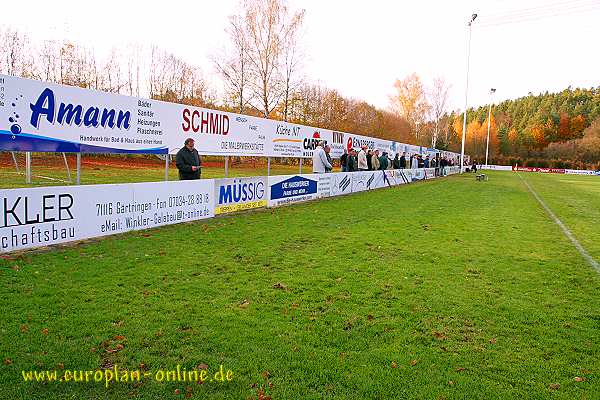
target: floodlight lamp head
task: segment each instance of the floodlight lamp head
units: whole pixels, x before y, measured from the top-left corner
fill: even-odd
[[[477,17],[477,14],[475,13],[473,13],[471,17],[471,19],[468,24],[470,27],[473,21],[474,22]]]
[[[492,94],[496,92],[496,89],[495,88],[491,88],[490,90],[490,94],[491,92]]]

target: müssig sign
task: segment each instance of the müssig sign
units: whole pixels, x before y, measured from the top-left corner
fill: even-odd
[[[215,214],[220,214],[230,212],[245,210],[253,208],[264,207],[267,205],[267,181],[265,177],[249,177],[247,178],[237,178],[221,179],[215,180]]]

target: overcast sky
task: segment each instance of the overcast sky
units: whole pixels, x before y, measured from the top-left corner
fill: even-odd
[[[600,86],[600,53],[597,48],[600,34],[600,0],[538,0],[438,1],[424,0],[407,2],[384,0],[357,1],[345,0],[290,0],[291,7],[306,9],[303,41],[305,48],[305,74],[311,80],[339,90],[345,96],[363,99],[381,108],[387,108],[395,80],[415,72],[429,85],[435,76],[443,76],[451,85],[451,108],[464,108],[468,20],[473,12],[479,13],[472,32],[469,106],[487,104],[491,87],[497,88],[495,101],[523,96],[529,92],[558,91],[570,85],[577,87]],[[228,16],[237,12],[238,0],[200,1],[114,1],[90,2],[53,0],[49,1],[8,2],[2,6],[0,25],[13,27],[27,33],[35,40],[48,38],[73,40],[96,49],[101,54],[113,46],[131,42],[157,45],[202,68],[209,78],[214,72],[208,58],[227,42],[225,31]]]

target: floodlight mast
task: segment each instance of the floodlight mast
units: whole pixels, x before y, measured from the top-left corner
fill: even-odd
[[[486,168],[488,165],[489,145],[490,132],[491,120],[492,97],[496,90],[495,88],[491,88],[490,91],[490,98],[488,116],[488,127],[487,132],[486,153],[486,157],[485,162]]]
[[[467,64],[466,78],[465,101],[462,137],[461,143],[460,166],[460,173],[464,172],[464,153],[467,119],[468,96],[469,78],[470,55],[472,24],[477,17],[477,13],[473,13],[468,24],[469,33],[468,38]]]

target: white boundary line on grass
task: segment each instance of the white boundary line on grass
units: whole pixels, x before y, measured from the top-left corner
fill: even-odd
[[[593,258],[591,256],[579,242],[568,228],[564,224],[552,211],[545,203],[524,178],[518,173],[517,174],[522,182],[526,185],[529,190],[545,210],[554,222],[561,228],[563,232],[570,240],[579,252],[583,257],[596,271],[596,272],[600,273],[600,266],[597,261]]]

